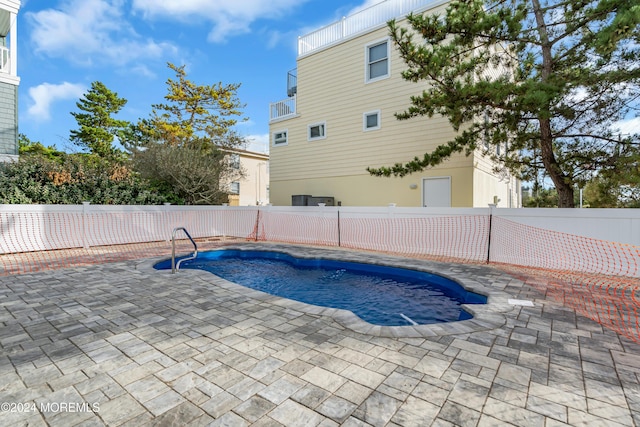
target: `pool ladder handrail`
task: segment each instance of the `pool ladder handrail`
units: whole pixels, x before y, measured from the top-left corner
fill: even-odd
[[[197,258],[198,250],[197,245],[194,240],[189,233],[184,227],[177,227],[173,229],[172,236],[172,256],[171,260],[172,274],[175,274],[179,269],[181,262],[193,259]],[[193,245],[194,247],[194,252],[192,256],[178,260],[176,264],[175,255],[175,241],[176,233],[181,230],[184,232]]]

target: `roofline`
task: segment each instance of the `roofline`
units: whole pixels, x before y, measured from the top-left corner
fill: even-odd
[[[263,153],[241,149],[229,148],[221,148],[221,151],[230,152],[228,153],[242,154],[259,158],[264,160],[268,160],[269,158],[269,154],[267,153]]]

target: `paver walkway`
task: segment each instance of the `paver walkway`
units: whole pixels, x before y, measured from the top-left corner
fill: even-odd
[[[69,426],[127,425],[298,426],[481,426],[640,425],[640,346],[548,299],[536,290],[494,268],[399,259],[399,264],[420,264],[505,293],[516,299],[533,301],[534,307],[514,306],[498,314],[504,318],[501,326],[445,335],[407,338],[374,336],[353,331],[333,317],[301,309],[295,304],[226,282],[204,272],[183,271],[176,275],[151,270],[151,260],[122,262],[21,275],[0,277],[0,426],[34,425]],[[326,249],[342,258],[388,259],[392,257]],[[301,253],[324,252],[318,249],[300,248]]]

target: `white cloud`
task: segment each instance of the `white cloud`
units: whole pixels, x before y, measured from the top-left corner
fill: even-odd
[[[254,135],[250,135],[246,137],[248,143],[246,149],[248,151],[263,153],[269,153],[269,133],[266,134]]]
[[[138,11],[146,18],[165,17],[186,21],[201,20],[210,22],[213,26],[208,36],[208,40],[212,42],[223,42],[233,36],[250,32],[252,23],[259,19],[274,19],[284,15],[307,0],[272,0],[268,1],[260,0],[183,0],[179,1],[171,0],[133,0],[132,9]]]
[[[619,129],[619,132],[623,135],[640,134],[640,117],[636,117],[634,118],[622,120],[614,124],[614,129]]]
[[[361,5],[357,6],[349,11],[349,12],[344,15],[348,16],[361,11],[368,8],[380,3],[385,0],[365,0]]]
[[[74,99],[80,99],[87,89],[83,84],[73,84],[65,81],[61,84],[56,84],[44,83],[34,87],[29,88],[28,92],[33,104],[28,108],[27,113],[35,119],[39,121],[46,121],[50,119],[50,110],[54,102],[61,100]]]
[[[177,52],[177,48],[169,43],[157,43],[152,40],[143,40],[126,20],[123,11],[125,2],[121,0],[64,0],[57,10],[52,8],[25,14],[31,28],[31,38],[37,52],[52,57],[66,58],[78,64],[91,65],[95,63],[121,66],[140,59],[161,58],[168,52]]]

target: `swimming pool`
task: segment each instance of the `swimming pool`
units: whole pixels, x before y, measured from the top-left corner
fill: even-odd
[[[182,262],[181,268],[205,270],[234,283],[282,297],[314,305],[349,310],[370,324],[385,326],[422,325],[471,319],[471,315],[462,308],[460,304],[484,304],[487,300],[485,296],[468,291],[455,281],[430,273],[401,268],[336,260],[297,258],[285,253],[268,251],[226,249],[201,253],[197,259]],[[170,269],[170,259],[154,265],[156,269]]]

